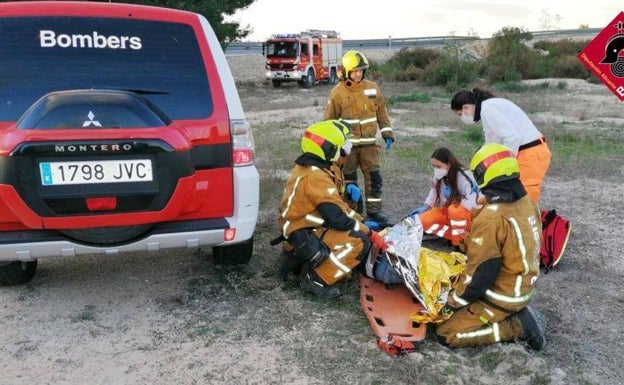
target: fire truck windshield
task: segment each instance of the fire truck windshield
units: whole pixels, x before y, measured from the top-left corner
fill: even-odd
[[[299,43],[295,42],[285,42],[282,41],[278,42],[267,42],[267,57],[296,57],[298,51]]]

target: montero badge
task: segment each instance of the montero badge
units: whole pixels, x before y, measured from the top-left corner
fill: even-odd
[[[595,75],[622,101],[624,101],[624,12],[621,12],[577,55],[578,59]]]

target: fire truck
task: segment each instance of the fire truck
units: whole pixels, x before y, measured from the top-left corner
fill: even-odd
[[[329,84],[333,84],[337,82],[342,54],[342,39],[337,32],[324,30],[307,30],[297,34],[275,34],[263,44],[263,53],[266,57],[266,78],[271,80],[273,87],[280,87],[282,82],[291,82],[295,81],[302,87],[309,88],[322,81]]]

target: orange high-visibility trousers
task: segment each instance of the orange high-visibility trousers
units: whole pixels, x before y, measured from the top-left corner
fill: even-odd
[[[528,195],[534,202],[538,203],[541,193],[541,186],[549,167],[552,155],[546,142],[544,141],[539,145],[518,151],[517,159],[519,164],[519,178]]]
[[[460,242],[466,235],[470,227],[471,221],[470,210],[460,204],[453,204],[447,207],[435,207],[419,215],[425,233],[432,234],[450,240],[454,246],[459,246]]]

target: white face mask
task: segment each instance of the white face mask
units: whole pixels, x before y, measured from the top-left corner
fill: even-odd
[[[448,171],[446,168],[436,168],[438,167],[434,168],[434,177],[439,180],[446,176]]]
[[[348,138],[343,145],[341,149],[345,152],[343,153],[348,156],[351,152],[353,146],[351,141]]]
[[[462,112],[461,118],[460,116],[462,122],[466,124],[473,124],[474,122],[474,117],[473,115],[463,114]]]

